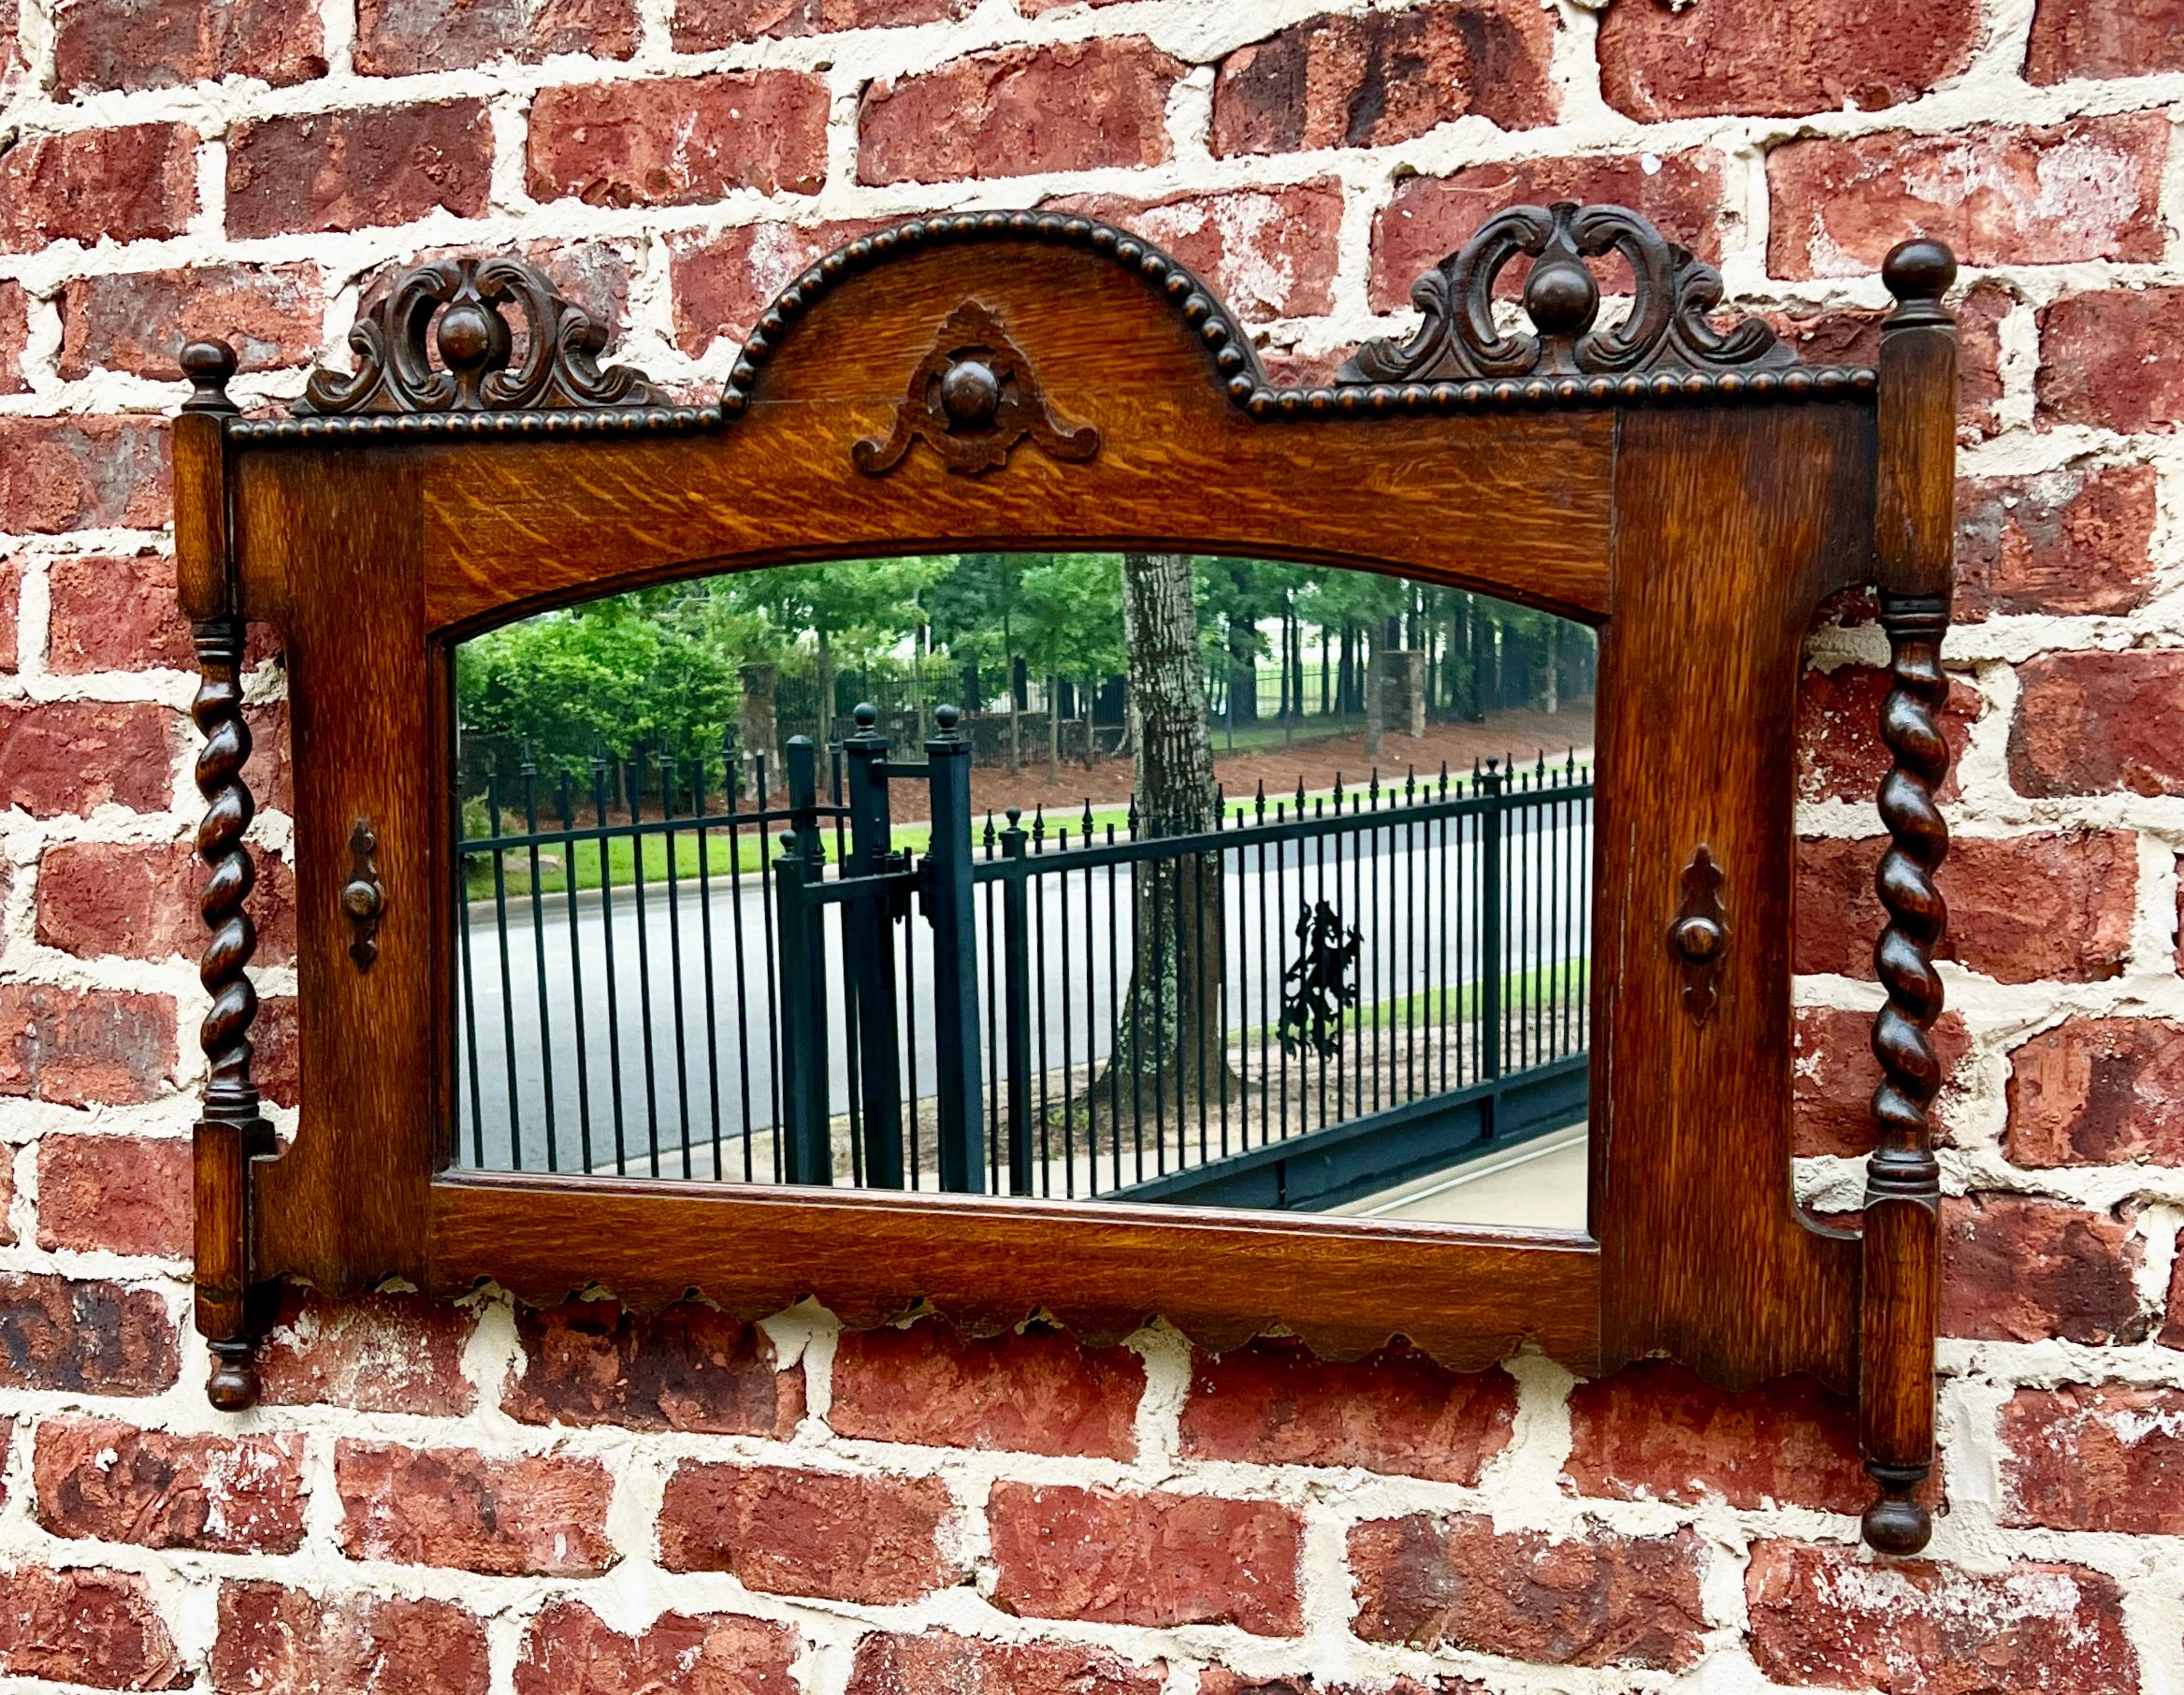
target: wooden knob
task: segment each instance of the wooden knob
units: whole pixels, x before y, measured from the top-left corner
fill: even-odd
[[[1671,941],[1678,953],[1686,960],[1696,963],[1711,960],[1718,954],[1726,938],[1726,931],[1718,920],[1703,915],[1695,915],[1680,920],[1671,930]]]

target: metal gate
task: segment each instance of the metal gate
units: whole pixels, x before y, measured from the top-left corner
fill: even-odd
[[[788,829],[773,870],[780,895],[783,1073],[781,1177],[791,1182],[1307,1209],[1336,1207],[1584,1117],[1586,1100],[1591,783],[1574,763],[1431,777],[1216,806],[1213,829],[1164,837],[1083,817],[1055,829],[1040,815],[973,821],[970,744],[944,706],[921,763],[895,761],[866,707],[840,748],[838,801],[821,800],[818,749],[801,737],[785,748]],[[895,848],[890,795],[904,783],[923,784],[932,833],[920,856]],[[824,844],[832,819],[839,863],[829,876]]]

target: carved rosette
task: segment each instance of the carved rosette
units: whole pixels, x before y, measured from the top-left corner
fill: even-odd
[[[607,326],[567,299],[538,268],[513,257],[436,260],[406,273],[354,325],[347,340],[357,360],[354,373],[315,369],[294,411],[300,415],[488,412],[661,406],[665,398],[642,374],[628,367],[598,365],[608,338]],[[513,359],[514,335],[506,314],[511,307],[520,313],[527,333],[521,361]]]
[[[1518,206],[1489,219],[1461,250],[1418,279],[1411,293],[1425,320],[1410,338],[1369,340],[1336,375],[1339,384],[1377,384],[1530,377],[1603,377],[1659,371],[1706,373],[1772,370],[1796,366],[1795,356],[1764,323],[1748,317],[1721,331],[1708,318],[1724,299],[1720,273],[1664,238],[1647,220],[1626,208],[1561,202],[1550,207]],[[1600,288],[1586,261],[1613,254],[1627,261],[1635,282],[1629,313],[1613,327],[1598,327]],[[1520,255],[1534,260],[1520,297],[1532,329],[1503,332],[1494,323],[1494,289],[1502,271]]]
[[[882,475],[900,463],[917,440],[932,445],[949,471],[972,475],[1004,465],[1016,446],[1027,439],[1059,461],[1083,461],[1101,446],[1101,434],[1094,426],[1065,426],[1054,418],[1029,357],[1017,346],[990,307],[966,299],[945,321],[932,348],[914,371],[888,438],[857,442],[852,454],[857,468],[866,475]]]

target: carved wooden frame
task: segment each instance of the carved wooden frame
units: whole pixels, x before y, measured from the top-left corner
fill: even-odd
[[[247,1406],[268,1292],[284,1277],[347,1293],[396,1275],[449,1294],[491,1278],[532,1300],[596,1283],[642,1307],[698,1293],[750,1316],[813,1295],[857,1326],[888,1321],[920,1301],[979,1331],[1045,1312],[1091,1338],[1124,1334],[1156,1312],[1217,1350],[1279,1323],[1327,1355],[1358,1356],[1399,1334],[1454,1366],[1483,1367],[1529,1340],[1583,1374],[1663,1353],[1729,1386],[1802,1371],[1859,1397],[1874,1547],[1913,1552],[1929,1534],[1938,1176],[1931,1142],[1944,827],[1932,801],[1947,760],[1935,722],[1950,586],[1955,346],[1947,250],[1917,239],[1891,254],[1878,369],[1806,368],[1757,319],[1719,328],[1720,277],[1624,209],[1514,207],[1418,282],[1419,330],[1366,345],[1324,387],[1278,387],[1210,287],[1143,239],[1088,218],[1029,212],[938,216],[856,240],[803,274],[761,318],[715,404],[673,406],[637,372],[598,365],[605,329],[517,260],[441,262],[401,279],[352,333],[356,371],[317,373],[291,419],[243,418],[224,393],[235,355],[217,341],[183,350],[195,391],[174,426],[178,581],[201,662],[207,1091],[195,1147],[197,1323],[214,1355],[214,1403]],[[538,607],[677,574],[889,549],[1136,543],[1362,564],[1507,595],[1602,629],[1596,927],[1590,1228],[1579,1235],[1171,1210],[448,1170],[452,1094],[449,645]],[[1877,1134],[1861,1234],[1813,1224],[1791,1197],[1789,957],[1794,701],[1801,636],[1826,596],[1872,584],[1893,653],[1881,813]],[[294,1142],[277,1152],[252,1079],[247,755],[240,677],[246,620],[273,624],[285,643],[295,757],[301,1112]],[[1592,259],[1620,255],[1635,279],[1629,312],[1603,330]],[[1495,282],[1523,254],[1525,327],[1497,318]]]

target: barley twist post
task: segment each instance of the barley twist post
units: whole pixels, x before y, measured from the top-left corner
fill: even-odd
[[[1887,918],[1873,955],[1885,1002],[1875,1018],[1872,1044],[1884,1074],[1872,1102],[1877,1142],[1869,1161],[1863,1219],[1860,1370],[1861,1447],[1878,1493],[1862,1518],[1865,1539],[1879,1552],[1907,1556],[1926,1546],[1932,1523],[1917,1494],[1933,1468],[1933,1353],[1938,1304],[1939,1177],[1930,1114],[1943,1078],[1930,1032],[1943,1010],[1943,983],[1933,963],[1945,932],[1945,905],[1934,880],[1949,840],[1935,797],[1950,761],[1938,718],[1949,692],[1940,653],[1949,616],[1953,540],[1955,334],[1942,297],[1956,274],[1953,256],[1938,242],[1915,239],[1889,254],[1883,275],[1898,304],[1884,327],[1879,380],[1876,548],[1881,621],[1889,642],[1891,684],[1880,714],[1880,732],[1892,761],[1878,790],[1878,811],[1889,836],[1874,881]]]

